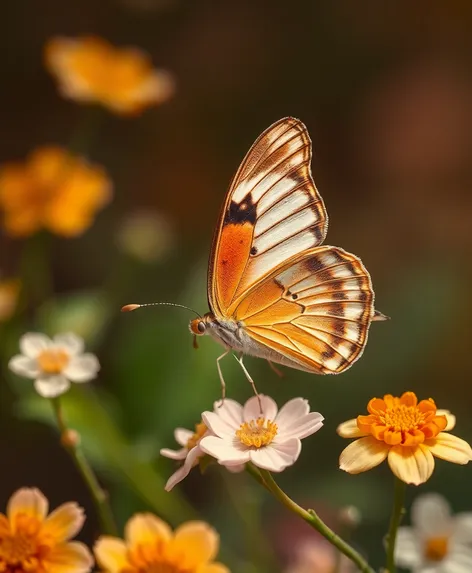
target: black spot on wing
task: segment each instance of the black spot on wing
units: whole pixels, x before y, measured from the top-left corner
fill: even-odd
[[[224,222],[230,224],[238,224],[242,225],[248,222],[254,225],[256,221],[257,214],[256,211],[256,207],[252,200],[252,196],[250,193],[239,203],[232,200],[225,215]]]

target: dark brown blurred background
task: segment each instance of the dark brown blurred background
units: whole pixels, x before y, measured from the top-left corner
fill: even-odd
[[[354,540],[376,559],[383,553],[379,532],[388,519],[391,479],[386,467],[355,477],[337,470],[337,456],[346,443],[335,435],[336,424],[363,412],[369,397],[411,389],[458,414],[457,435],[472,440],[470,367],[472,216],[472,3],[465,1],[379,2],[375,1],[209,2],[178,0],[14,1],[2,5],[0,120],[0,161],[23,158],[32,148],[47,143],[65,144],[85,113],[81,106],[61,99],[42,62],[42,47],[51,36],[97,34],[116,44],[140,46],[151,55],[155,65],[173,72],[178,87],[174,99],[131,120],[108,115],[86,155],[106,167],[115,184],[114,200],[82,238],[71,240],[53,238],[50,254],[57,300],[80,292],[109,293],[114,307],[133,301],[173,300],[206,311],[205,290],[206,259],[221,200],[240,161],[258,134],[281,116],[292,115],[305,121],[314,144],[313,174],[331,216],[327,242],[358,254],[372,274],[378,309],[392,317],[389,323],[373,325],[364,357],[346,375],[324,379],[288,370],[281,381],[259,360],[247,360],[261,390],[281,401],[300,394],[326,416],[326,427],[306,442],[300,461],[280,478],[288,491],[332,511],[347,502],[360,506],[365,519]],[[162,310],[128,316],[110,315],[98,338],[89,341],[104,366],[97,387],[126,439],[146,463],[157,459],[159,447],[172,445],[172,427],[192,425],[220,394],[214,361],[219,349],[209,340],[203,340],[198,355],[192,350],[184,313]],[[85,490],[36,405],[24,409],[15,387],[1,389],[0,452],[0,500],[2,508],[15,487],[37,484],[55,504],[74,498],[90,508]],[[116,238],[128,216],[143,209],[158,212],[172,231],[166,255],[150,265],[123,258]],[[201,517],[217,525],[234,551],[244,544],[244,536],[235,535],[231,507],[220,507],[224,488],[216,470],[201,478],[196,471],[180,489],[201,511]],[[442,491],[458,509],[470,509],[470,469],[439,462],[434,476],[424,488]],[[99,468],[122,521],[134,510],[148,506],[108,462]],[[17,274],[23,243],[2,237],[0,267],[5,274]],[[224,367],[231,396],[243,400],[251,393],[229,357]],[[283,524],[284,510],[270,504],[257,487],[246,495],[260,500],[263,523],[270,516]],[[47,305],[31,316],[31,328],[43,328],[49,312]],[[158,461],[157,469],[164,478],[173,470],[168,462]],[[86,537],[95,535],[93,510]],[[107,447],[91,429],[98,449]],[[249,480],[235,475],[233,485]]]

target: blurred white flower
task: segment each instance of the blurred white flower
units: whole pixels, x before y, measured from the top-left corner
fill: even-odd
[[[451,509],[445,498],[438,494],[428,493],[418,497],[412,505],[411,514],[412,527],[399,527],[395,555],[395,560],[398,565],[409,569],[415,573],[470,573],[472,569],[472,512],[451,515]]]
[[[83,339],[72,333],[58,334],[52,339],[42,333],[27,333],[21,337],[19,342],[21,353],[11,358],[9,362],[9,368],[17,375],[33,379],[36,391],[42,396],[48,398],[57,397],[68,390],[71,382],[81,383],[90,381],[95,377],[100,368],[97,357],[90,353],[83,353],[84,347]]]
[[[219,463],[227,467],[251,462],[258,467],[275,472],[281,472],[296,461],[301,451],[301,440],[319,430],[323,424],[323,416],[316,412],[310,412],[308,401],[301,398],[295,398],[286,403],[280,411],[272,398],[260,394],[260,404],[258,397],[254,396],[245,403],[244,407],[235,401],[225,400],[224,407],[216,408],[214,412],[203,412],[202,420],[213,435],[204,436],[200,443],[200,449],[217,459]]]
[[[339,573],[354,573],[355,569],[352,563],[348,558],[341,554],[337,555],[337,550],[329,543],[322,539],[313,539],[315,540],[302,542],[295,550],[295,558],[291,564],[285,569],[285,573],[332,573],[336,571]]]
[[[174,228],[169,218],[158,212],[148,211],[137,211],[127,216],[120,226],[117,235],[117,241],[118,245],[125,253],[138,260],[145,263],[154,263],[163,260],[172,250],[175,245],[176,239]]]

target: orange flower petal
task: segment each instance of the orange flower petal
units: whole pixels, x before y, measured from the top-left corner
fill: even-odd
[[[416,406],[418,402],[416,395],[414,392],[408,391],[410,392],[404,392],[400,398],[400,403],[408,407],[416,407]]]
[[[418,447],[410,448],[398,445],[391,448],[388,454],[388,463],[393,473],[401,480],[408,484],[418,485],[427,481],[431,475],[434,469],[434,458],[428,447],[421,443]]]
[[[447,420],[447,424],[443,431],[450,431],[455,428],[456,421],[456,417],[448,410],[442,409],[438,409],[436,412],[436,416],[445,416]]]
[[[379,398],[374,398],[369,401],[367,408],[368,412],[371,414],[377,415],[379,413],[384,413],[387,408],[385,401]]]
[[[108,573],[119,573],[129,565],[127,557],[127,548],[125,542],[122,540],[114,537],[106,536],[101,536],[96,543],[94,547],[94,553],[99,566]]]
[[[197,572],[198,573],[230,573],[230,571],[225,565],[218,563],[212,563],[210,564],[209,564],[198,567]]]
[[[387,427],[382,425],[373,425],[371,428],[371,432],[374,437],[378,440],[384,440],[385,432],[386,434]],[[400,435],[400,439],[401,441],[401,437]]]
[[[427,444],[432,454],[437,457],[456,464],[466,464],[472,460],[472,448],[466,441],[448,433],[442,432],[435,439],[427,441]]]
[[[377,440],[371,436],[367,436],[359,439],[350,444],[343,451],[340,456],[340,469],[352,474],[357,474],[369,470],[383,462],[386,458],[388,454],[389,448],[385,443]]]
[[[85,520],[84,510],[74,502],[70,502],[62,505],[55,510],[46,518],[41,531],[41,535],[51,538],[57,543],[65,541],[75,536],[81,529]]]
[[[405,433],[405,439],[402,445],[409,447],[413,447],[418,445],[424,442],[425,440],[424,428],[421,430],[411,430]]]
[[[139,544],[145,545],[150,544],[154,545],[159,542],[168,543],[172,537],[172,531],[168,524],[151,513],[138,513],[131,518],[127,523],[125,527],[125,539],[132,548]]]
[[[15,492],[10,499],[7,506],[7,515],[14,529],[15,523],[20,516],[26,516],[35,519],[39,522],[42,522],[47,514],[48,510],[48,502],[45,496],[36,488],[22,488]]]
[[[190,570],[209,563],[214,559],[218,551],[219,543],[219,537],[216,531],[205,522],[195,521],[191,521],[183,524],[175,530],[175,535],[169,546],[169,556],[179,556],[179,567],[184,570],[188,569]]]
[[[351,419],[339,425],[336,431],[341,437],[346,438],[356,438],[364,436],[369,433],[362,430],[358,427],[358,420],[354,419]]]
[[[385,443],[391,446],[400,444],[402,441],[402,433],[399,431],[385,429],[382,433],[382,437],[376,439],[382,439],[386,442]],[[373,436],[377,437],[375,434]]]
[[[423,413],[435,412],[436,410],[436,406],[434,401],[430,398],[429,399],[420,401],[417,406],[418,409]]]
[[[397,403],[398,402],[398,398],[396,398],[392,395],[390,394],[386,394],[385,396],[384,394],[383,401],[385,402],[386,408],[390,408],[394,407]]]
[[[436,415],[433,419],[432,422],[436,425],[439,430],[440,431],[444,431],[448,424],[447,416],[443,415],[439,415],[441,416]]]
[[[357,417],[357,426],[360,430],[366,434],[370,433],[373,425],[377,423],[377,417],[373,415],[362,416],[362,415]]]
[[[88,573],[92,569],[94,562],[93,558],[89,550],[83,543],[77,542],[71,542],[54,546],[45,561],[45,570],[54,573]]]

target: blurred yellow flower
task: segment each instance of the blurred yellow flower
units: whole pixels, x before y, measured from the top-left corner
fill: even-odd
[[[24,488],[15,492],[8,502],[6,515],[0,513],[0,571],[8,573],[74,573],[88,573],[93,565],[93,558],[84,543],[68,541],[81,530],[85,518],[83,511],[77,504],[72,502],[63,504],[48,516],[48,501],[38,489]]]
[[[91,224],[96,211],[104,206],[111,199],[111,182],[103,169],[89,164],[85,159],[70,154],[64,149],[56,147],[41,147],[34,151],[24,163],[7,163],[0,167],[0,208],[4,213],[3,225],[7,233],[12,236],[23,237],[28,236],[42,229],[46,229],[56,234],[69,237],[78,235],[85,231]]]
[[[47,68],[56,77],[62,96],[81,102],[97,102],[118,114],[126,115],[137,114],[147,107],[162,103],[170,98],[174,92],[174,82],[171,75],[163,70],[154,69],[147,54],[136,48],[116,48],[105,40],[97,37],[67,38],[59,37],[50,39],[45,48],[45,60]]]
[[[183,524],[173,532],[167,523],[148,512],[134,515],[127,523],[125,529],[125,540],[107,536],[100,537],[95,546],[94,551],[98,564],[105,573],[155,573],[159,571],[170,573],[229,573],[228,567],[213,561],[218,551],[219,541],[218,535],[214,529],[204,522],[198,521],[191,521]]]
[[[4,280],[0,280],[0,322],[8,320],[13,314],[16,308],[20,291],[21,282],[17,279],[6,279]]]
[[[455,425],[455,417],[446,410],[438,410],[432,398],[418,402],[416,395],[412,392],[406,392],[400,397],[386,395],[382,398],[372,398],[367,407],[369,415],[359,416],[340,425],[337,430],[338,434],[346,438],[359,438],[344,449],[340,457],[340,468],[349,473],[356,474],[371,469],[387,459],[391,470],[398,478],[406,483],[418,485],[428,480],[434,469],[434,456],[458,464],[466,464],[472,460],[472,450],[469,444],[463,440],[448,433]]]

